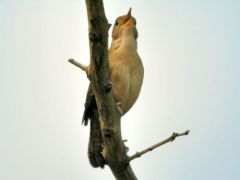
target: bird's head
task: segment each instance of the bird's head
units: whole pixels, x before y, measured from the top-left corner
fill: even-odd
[[[122,16],[119,16],[116,20],[113,29],[112,33],[112,37],[113,39],[117,39],[121,37],[123,33],[123,31],[127,31],[133,35],[136,40],[138,36],[138,33],[136,27],[136,20],[131,14],[131,8],[130,8],[127,14]]]

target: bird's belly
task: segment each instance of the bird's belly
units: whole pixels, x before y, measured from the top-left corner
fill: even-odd
[[[112,84],[113,92],[114,97],[116,102],[121,102],[121,107],[123,111],[123,115],[124,114],[129,111],[136,101],[138,97],[140,92],[143,79],[143,71],[139,71],[137,72],[131,73],[131,68],[122,66],[119,66],[119,68],[114,69],[111,73]]]
[[[141,88],[143,80],[143,73],[141,72],[137,72],[139,73],[132,74],[131,79],[131,81],[129,91],[129,95],[126,107],[126,112],[131,109],[132,105],[133,106],[137,99],[140,93]]]

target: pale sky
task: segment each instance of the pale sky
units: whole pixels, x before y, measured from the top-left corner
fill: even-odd
[[[105,11],[109,22],[113,23],[116,17],[127,13],[129,7],[133,8],[132,14],[137,20],[137,27],[139,32],[138,49],[145,68],[145,76],[142,91],[136,104],[122,119],[122,132],[124,139],[129,139],[126,145],[130,148],[129,155],[156,143],[168,137],[173,131],[180,132],[191,129],[190,135],[179,139],[141,157],[132,162],[132,167],[139,180],[157,180],[161,179],[170,180],[240,180],[240,143],[239,139],[240,115],[240,48],[240,20],[240,0],[194,0],[170,1],[154,0],[150,2],[133,0],[129,1],[125,0],[117,1],[105,0]],[[89,127],[81,126],[81,119],[88,82],[85,74],[67,62],[67,58],[73,58],[86,64],[89,62],[88,31],[85,1],[75,0],[34,0],[0,0],[0,163],[0,180],[87,180],[91,179],[106,180],[114,179],[108,167],[103,170],[93,168],[89,165],[87,157],[87,147],[89,135]]]

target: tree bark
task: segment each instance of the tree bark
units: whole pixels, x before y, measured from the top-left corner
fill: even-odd
[[[104,148],[103,153],[104,157],[112,172],[117,180],[135,180],[137,179],[129,163],[129,158],[126,153],[126,149],[123,143],[121,133],[121,123],[120,114],[117,110],[115,102],[113,96],[111,88],[111,84],[109,68],[108,59],[108,35],[109,25],[104,11],[103,0],[86,0],[87,12],[88,16],[89,36],[90,58],[90,65],[87,72],[94,91],[98,109],[100,120],[100,124],[103,138],[104,142]]]

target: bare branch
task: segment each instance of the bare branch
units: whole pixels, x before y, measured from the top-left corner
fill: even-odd
[[[78,67],[87,73],[88,69],[88,66],[84,65],[79,62],[78,62],[73,59],[71,59],[67,60],[72,64]]]
[[[140,157],[144,154],[153,150],[169,142],[170,142],[174,141],[176,137],[187,135],[188,135],[190,131],[188,130],[182,133],[175,133],[175,132],[168,138],[159,143],[156,144],[140,152],[137,152],[133,155],[129,157],[129,162],[135,159]]]

